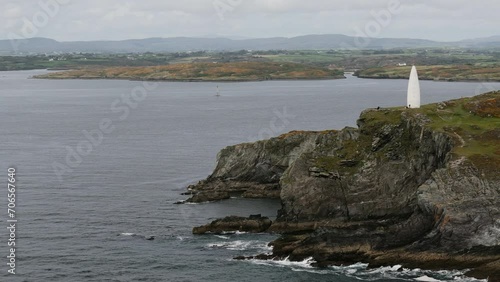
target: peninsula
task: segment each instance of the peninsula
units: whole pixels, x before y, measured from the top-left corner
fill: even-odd
[[[333,70],[321,67],[295,63],[288,63],[268,62],[230,62],[226,63],[210,62],[211,63],[203,62],[184,63],[156,66],[147,66],[135,67],[85,68],[39,75],[34,77],[40,79],[113,79],[136,80],[171,81],[247,81],[280,80],[317,79],[338,79],[345,78],[342,70]]]
[[[394,108],[365,110],[360,116],[357,128],[316,132],[296,131],[268,140],[227,147],[219,153],[216,169],[211,176],[197,184],[189,187],[190,202],[201,202],[225,199],[238,193],[244,197],[280,198],[282,205],[276,220],[271,223],[265,218],[253,217],[247,218],[229,217],[192,230],[196,234],[238,229],[261,232],[263,228],[282,235],[272,243],[274,253],[255,257],[259,259],[282,259],[287,257],[294,262],[313,257],[317,266],[349,264],[363,262],[375,267],[392,265],[433,270],[450,269],[471,269],[466,275],[500,282],[500,92],[492,92],[473,97],[426,105],[418,109]]]

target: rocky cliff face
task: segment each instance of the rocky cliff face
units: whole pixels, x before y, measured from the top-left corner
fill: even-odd
[[[280,198],[280,180],[282,175],[294,161],[304,153],[311,151],[316,147],[316,139],[323,133],[315,132],[290,132],[292,133],[265,141],[242,144],[225,148],[217,155],[217,166],[213,173],[205,180],[199,182],[198,184],[188,187],[189,193],[193,196],[186,201],[191,202],[204,202],[225,199],[229,198],[232,194],[239,195],[250,198]]]
[[[229,147],[219,153],[217,169],[208,179],[191,188],[193,194],[192,201],[203,200],[203,194],[228,196],[231,191],[239,191],[248,196],[262,197],[279,195],[283,205],[269,231],[282,233],[282,237],[273,243],[275,256],[289,256],[293,260],[301,260],[311,256],[321,265],[346,263],[367,262],[373,266],[392,264],[434,269],[451,268],[474,268],[473,276],[500,280],[500,94],[496,92],[474,97],[425,106],[421,109],[394,109],[368,110],[362,113],[358,122],[358,129],[348,128],[338,131],[312,132],[294,132],[266,141]]]
[[[281,197],[283,204],[280,220],[301,221],[335,218],[345,220],[361,220],[383,218],[389,216],[406,216],[412,213],[416,204],[416,190],[430,177],[432,172],[444,166],[452,146],[452,141],[446,135],[433,132],[424,128],[425,118],[408,112],[395,112],[390,110],[364,112],[359,121],[359,130],[345,129],[332,136],[327,136],[321,140],[313,151],[298,158],[283,175],[281,183],[282,187]],[[394,121],[379,123],[379,117],[392,118]]]

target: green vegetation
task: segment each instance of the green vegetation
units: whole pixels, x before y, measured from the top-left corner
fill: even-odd
[[[497,169],[500,165],[500,92],[492,92],[477,97],[467,98],[436,104],[426,105],[420,110],[433,120],[430,125],[433,129],[445,132],[456,139],[456,142],[461,145],[456,147],[454,153],[458,156],[465,156],[484,172],[499,177]]]
[[[46,74],[38,76],[35,78],[56,79],[118,79],[151,80],[188,81],[248,81],[286,79],[326,79],[343,78],[343,71],[333,70],[300,64],[292,63],[254,62],[215,63],[195,63],[173,64],[164,66],[148,67],[124,67],[102,68],[91,68]]]
[[[275,61],[284,61],[311,64],[323,66],[328,66],[341,67],[348,71],[387,67],[394,67],[400,64],[424,66],[440,65],[447,66],[474,65],[486,67],[500,65],[500,50],[496,49],[476,49],[444,48],[431,48],[429,49],[401,49],[379,50],[332,50],[326,51],[322,50],[318,51],[278,51],[258,52],[253,54],[257,56]]]
[[[364,162],[366,154],[368,153],[372,141],[370,135],[360,134],[358,139],[350,140],[343,140],[341,147],[335,147],[339,144],[334,143],[334,155],[330,154],[333,147],[326,147],[323,153],[311,158],[315,160],[314,166],[315,166],[329,172],[337,172],[341,174],[347,174],[351,175],[357,172]],[[323,133],[328,135],[328,132]]]
[[[500,65],[495,66],[483,65],[433,65],[429,66],[418,66],[419,79],[426,80],[462,81],[500,81]],[[399,79],[408,79],[410,73],[411,67],[407,67],[389,66],[390,67],[371,68],[356,72],[356,75],[361,78],[376,78]]]
[[[143,54],[119,54],[115,55],[101,54],[66,54],[19,56],[0,56],[0,71],[24,70],[39,69],[74,69],[86,67],[94,67],[99,66],[103,67],[118,66],[150,66],[160,64],[164,64],[182,58],[181,54],[158,54],[147,53]]]
[[[396,67],[400,64],[417,65],[422,79],[445,80],[467,80],[496,81],[500,79],[498,74],[500,69],[500,48],[484,49],[438,48],[420,49],[403,49],[399,48],[386,50],[300,50],[296,51],[286,50],[254,51],[243,50],[235,52],[211,52],[207,51],[172,53],[148,53],[110,54],[88,53],[52,54],[24,56],[0,56],[0,70],[56,69],[63,70],[91,69],[115,67],[141,67],[196,63],[237,63],[241,62],[280,63],[295,63],[323,69],[350,71],[356,71],[362,77],[387,78],[407,78],[409,73],[409,67]]]
[[[427,126],[436,131],[444,133],[448,135],[454,140],[456,145],[452,152],[456,159],[465,157],[484,173],[491,177],[500,177],[497,169],[500,165],[500,92],[496,91],[470,98],[465,98],[433,104],[426,105],[419,109],[391,108],[378,111],[373,110],[365,113],[363,117],[366,123],[364,128],[379,128],[383,124],[397,126],[401,121],[401,115],[404,111],[414,116],[423,115],[429,120]]]

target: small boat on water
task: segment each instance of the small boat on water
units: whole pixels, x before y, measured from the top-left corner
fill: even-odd
[[[219,87],[217,84],[217,92],[215,96],[218,97],[222,96],[220,94]]]

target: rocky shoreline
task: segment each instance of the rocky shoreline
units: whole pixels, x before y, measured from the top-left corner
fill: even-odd
[[[466,275],[500,282],[500,91],[474,97],[427,105],[419,109],[371,109],[363,112],[358,121],[358,128],[348,128],[338,131],[308,132],[296,131],[268,140],[227,147],[219,153],[217,166],[213,174],[196,185],[189,187],[190,202],[202,202],[226,199],[235,194],[245,197],[281,198],[282,206],[274,223],[264,219],[227,218],[194,230],[195,234],[220,231],[225,228],[278,233],[282,236],[270,244],[274,247],[272,255],[258,257],[263,259],[288,257],[293,261],[300,261],[312,256],[318,267],[362,262],[374,267],[399,264],[409,268],[470,270]]]
[[[247,218],[234,216],[230,216],[223,219],[216,220],[209,224],[202,226],[193,228],[193,234],[201,235],[204,234],[222,234],[234,232],[239,232],[260,233],[268,231],[272,223],[270,219],[266,217],[262,217],[259,213],[259,215],[252,215]]]

